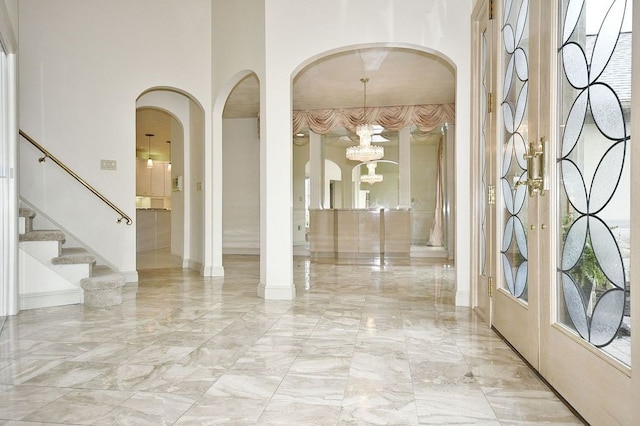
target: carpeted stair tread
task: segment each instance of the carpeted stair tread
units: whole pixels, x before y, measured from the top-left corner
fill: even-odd
[[[96,275],[82,279],[80,282],[81,287],[85,290],[101,290],[114,289],[119,288],[125,285],[125,279],[123,275],[118,273],[112,272],[112,273],[101,275]]]
[[[36,215],[35,211],[29,208],[23,207],[19,207],[19,216],[24,222],[24,228],[19,232],[22,234],[33,231],[33,221]]]
[[[122,288],[126,282],[124,275],[118,273],[103,265],[95,267],[92,271],[92,276],[84,279],[80,280],[80,285],[84,292],[84,306],[91,308],[102,308],[122,304]]]
[[[30,218],[34,218],[36,215],[35,211],[34,211],[31,209],[23,207],[20,207],[19,210],[19,216],[21,217]]]
[[[51,260],[52,264],[57,265],[82,264],[92,264],[96,262],[95,256],[90,253],[85,249],[80,247],[73,247],[71,248],[62,248],[62,252],[60,256],[56,257]]]
[[[33,230],[19,235],[19,241],[23,242],[28,241],[58,241],[64,243],[65,239],[65,235],[62,231],[58,230]]]

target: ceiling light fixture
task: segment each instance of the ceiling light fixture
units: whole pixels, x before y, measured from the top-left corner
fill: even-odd
[[[169,161],[167,165],[166,170],[168,172],[170,172],[172,168],[171,157],[171,145],[169,145]],[[167,140],[169,141],[166,141],[167,144],[171,144],[171,141]]]
[[[358,125],[356,128],[356,134],[360,137],[359,145],[348,147],[346,151],[346,158],[350,160],[365,162],[381,159],[384,155],[384,147],[371,145],[371,140],[373,133],[373,125],[366,122],[366,86],[369,80],[368,78],[363,78],[359,80],[363,83],[364,87],[363,118],[362,116],[363,123]]]
[[[150,146],[150,138],[156,135],[149,133],[148,133],[144,135],[148,137],[148,153],[147,168],[153,168],[153,160],[151,159]]]
[[[368,170],[368,174],[362,175],[360,177],[360,181],[365,183],[372,184],[383,181],[383,175],[374,173],[378,162],[371,162],[366,164]]]

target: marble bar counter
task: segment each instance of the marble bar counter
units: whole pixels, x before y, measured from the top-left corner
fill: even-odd
[[[136,213],[137,233],[136,231],[137,251],[143,251],[169,247],[171,246],[171,210],[162,208],[137,208]]]
[[[315,257],[371,257],[383,255],[390,256],[409,256],[411,232],[410,225],[410,209],[310,209],[310,227],[309,232],[310,254]]]

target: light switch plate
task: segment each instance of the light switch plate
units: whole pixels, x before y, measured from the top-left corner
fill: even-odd
[[[102,159],[100,162],[100,166],[101,170],[117,170],[117,161],[115,160],[108,160]]]

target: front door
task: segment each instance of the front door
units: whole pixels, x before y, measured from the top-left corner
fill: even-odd
[[[640,168],[631,159],[640,160],[640,148],[632,143],[632,116],[640,123],[640,114],[631,106],[640,104],[640,91],[632,94],[634,57],[640,55],[639,42],[633,43],[631,0],[495,0],[496,35],[487,42],[495,47],[497,118],[494,134],[497,140],[496,169],[497,198],[495,231],[487,240],[497,240],[496,289],[490,302],[492,326],[591,424],[640,424],[640,409],[637,402],[640,378],[632,376],[632,359],[639,360],[639,346],[632,333],[632,305],[631,278],[639,261],[632,234],[640,235],[638,210],[632,213],[632,206],[640,207],[640,197],[631,185],[640,181]],[[476,200],[482,200],[486,193],[476,186]],[[481,145],[489,157],[493,153],[489,144]],[[477,303],[482,300],[478,288]]]
[[[544,285],[541,333],[542,342],[539,372],[592,424],[639,424],[632,419],[633,403],[638,404],[638,397],[632,398],[631,363],[631,320],[630,289],[631,257],[637,251],[631,237],[631,182],[640,182],[639,168],[630,164],[631,141],[632,30],[631,0],[557,0],[557,22],[546,32],[553,35],[546,50],[549,67],[540,69],[552,88],[548,96],[551,114],[545,126],[554,143],[548,164],[554,168],[552,190],[541,206],[544,216],[542,222],[547,224],[548,256],[539,267],[548,284]]]

